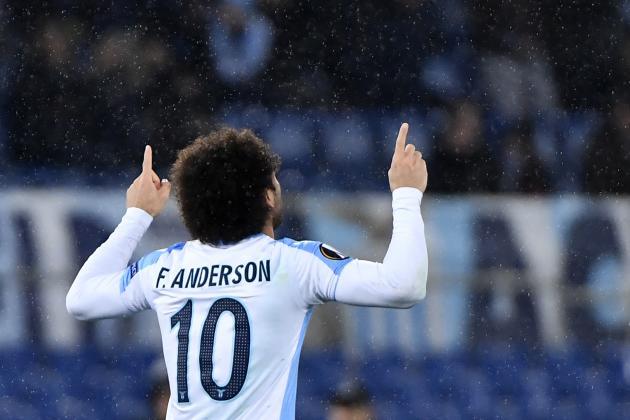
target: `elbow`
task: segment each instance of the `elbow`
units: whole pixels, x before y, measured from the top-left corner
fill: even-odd
[[[87,305],[83,304],[77,295],[77,294],[73,288],[71,288],[66,297],[66,308],[68,313],[75,318],[79,320],[89,320],[90,318],[88,310]]]
[[[421,286],[423,287],[418,287],[413,290],[410,294],[410,298],[409,301],[410,307],[413,306],[418,303],[425,299],[426,295],[426,285]]]
[[[411,308],[423,300],[426,296],[426,290],[423,288],[414,288],[413,290],[409,290],[400,295],[396,300],[396,304],[398,308],[405,309]]]
[[[400,282],[399,278],[399,286],[395,288],[392,298],[397,308],[406,309],[414,306],[426,298],[426,282],[427,276],[425,272],[406,278],[404,282]]]

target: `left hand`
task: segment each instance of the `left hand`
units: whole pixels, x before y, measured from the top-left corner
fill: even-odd
[[[142,167],[142,172],[133,182],[127,191],[127,208],[134,207],[142,209],[154,217],[158,215],[163,209],[168,201],[171,189],[171,185],[166,179],[161,180],[152,168],[152,151],[151,147],[147,145],[145,149]]]
[[[428,176],[426,163],[422,158],[421,152],[417,151],[413,144],[406,144],[406,140],[409,127],[407,123],[402,123],[396,142],[394,154],[392,160],[391,167],[388,173],[390,188],[392,192],[396,189],[402,187],[409,187],[416,188],[423,192],[426,190]]]

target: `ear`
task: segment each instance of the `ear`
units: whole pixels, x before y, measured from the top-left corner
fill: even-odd
[[[266,201],[267,205],[271,208],[275,208],[275,194],[273,189],[268,188],[266,191]]]

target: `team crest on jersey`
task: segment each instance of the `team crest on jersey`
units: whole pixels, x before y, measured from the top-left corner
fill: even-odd
[[[328,245],[324,244],[320,244],[319,248],[322,255],[327,258],[331,260],[342,260],[348,258],[332,247]]]

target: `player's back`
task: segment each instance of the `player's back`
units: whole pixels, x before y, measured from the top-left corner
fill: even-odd
[[[170,182],[156,182],[150,146],[145,148],[142,172],[127,191],[127,211],[113,233],[87,260],[75,278],[66,297],[67,312],[82,320],[122,316],[152,308],[158,313],[171,391],[168,418],[259,419],[293,418],[299,352],[312,306],[329,300],[357,305],[408,308],[425,297],[428,261],[420,205],[427,178],[425,163],[412,145],[405,145],[408,125],[402,124],[389,173],[392,196],[393,221],[392,238],[382,263],[345,258],[332,249],[316,242],[277,241],[261,233],[227,247],[205,245],[197,241],[179,244],[150,254],[129,266],[129,259],[155,216],[165,207],[170,191]],[[275,176],[280,161],[262,141],[247,130],[224,129],[200,138],[179,153],[172,172],[184,221],[192,236],[206,242],[235,241],[257,231],[272,235],[282,212],[281,188]]]
[[[289,240],[276,241],[262,233],[231,246],[215,247],[195,241],[178,244],[140,260],[138,270],[149,268],[150,275],[142,275],[144,294],[158,316],[171,391],[168,418],[208,419],[294,418],[298,359],[310,313],[309,306],[303,300],[300,282],[304,274],[298,260],[314,256]]]

